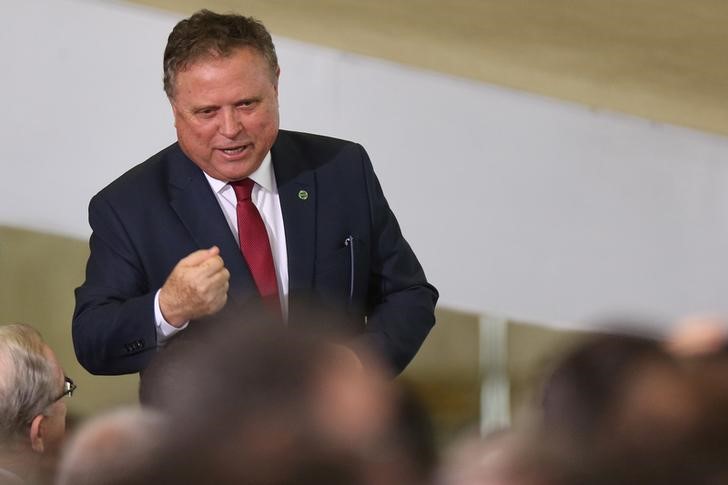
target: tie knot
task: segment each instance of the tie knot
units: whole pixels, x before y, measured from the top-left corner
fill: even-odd
[[[251,193],[255,183],[251,178],[247,178],[238,181],[230,182],[230,184],[234,190],[238,201],[249,200],[251,197]]]

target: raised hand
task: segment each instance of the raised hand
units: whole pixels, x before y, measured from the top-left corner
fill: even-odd
[[[212,248],[195,251],[179,261],[170,274],[160,291],[159,298],[160,309],[166,321],[171,325],[179,327],[190,320],[215,313],[221,309],[226,303],[230,274],[219,254],[219,247],[213,246]]]

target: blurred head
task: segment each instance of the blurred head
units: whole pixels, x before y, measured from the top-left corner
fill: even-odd
[[[676,356],[687,357],[708,354],[720,351],[728,344],[728,323],[725,318],[716,316],[702,316],[696,315],[681,319],[671,331],[666,342],[666,348]]]
[[[59,466],[56,485],[127,485],[137,483],[143,483],[157,459],[155,452],[166,431],[167,422],[163,416],[151,410],[130,407],[120,409],[95,417],[83,425],[66,446]]]
[[[253,18],[236,15],[222,15],[203,10],[177,24],[170,35],[164,56],[164,87],[172,106],[179,144],[184,153],[207,174],[216,179],[226,181],[240,180],[247,177],[259,167],[277,137],[279,123],[278,100],[278,78],[280,72],[274,47],[270,35],[262,24]]]
[[[364,365],[340,344],[308,331],[303,333],[277,326],[256,327],[238,322],[230,327],[216,327],[214,332],[199,331],[193,338],[174,339],[152,362],[142,377],[141,401],[167,414],[173,423],[184,423],[184,427],[173,425],[169,439],[164,445],[172,455],[190,456],[193,447],[195,458],[183,472],[202,482],[263,484],[348,483],[407,484],[397,468],[402,460],[397,393],[383,371],[363,356]],[[178,467],[158,480],[175,480],[182,469]]]
[[[207,430],[219,425],[229,433],[231,420],[240,420],[247,424],[255,415],[258,421],[265,421],[265,416],[275,416],[275,420],[306,423],[310,430],[343,446],[352,441],[361,440],[383,428],[383,424],[393,413],[391,384],[375,364],[367,361],[366,370],[347,348],[322,336],[271,326],[223,325],[210,332],[205,330],[183,335],[173,340],[150,364],[143,374],[140,389],[140,399],[143,405],[152,407],[173,416],[183,416],[190,421],[190,428],[199,423]]]
[[[627,384],[642,363],[655,361],[668,362],[671,358],[661,348],[659,343],[650,339],[634,336],[609,334],[596,337],[580,345],[565,356],[557,365],[544,384],[542,399],[543,423],[547,431],[563,436],[570,440],[593,442],[594,436],[603,425],[606,417],[611,415],[613,409],[623,398]]]
[[[6,449],[27,449],[39,453],[55,451],[60,447],[65,430],[66,406],[64,400],[67,388],[63,371],[53,351],[46,345],[37,331],[28,325],[18,324],[0,326],[0,438]]]
[[[699,354],[690,357],[673,355],[665,350],[661,342],[643,338],[618,335],[607,335],[598,337],[574,350],[559,365],[547,384],[544,400],[544,432],[550,447],[557,447],[578,466],[574,468],[578,475],[576,483],[604,484],[623,483],[657,484],[672,483],[712,484],[725,483],[728,473],[724,458],[728,448],[728,419],[724,410],[728,404],[728,386],[723,384],[728,366],[721,353]]]
[[[698,485],[710,485],[728,483],[728,468],[725,457],[728,452],[728,418],[725,412],[728,401],[724,382],[726,366],[717,362],[695,361],[672,359],[646,359],[631,369],[620,391],[601,420],[603,425],[597,429],[589,443],[582,442],[581,450],[572,448],[572,455],[578,456],[580,463],[587,464],[581,468],[578,483],[589,483],[595,485],[622,483],[657,484],[688,483]],[[723,372],[719,383],[709,375],[720,368]]]
[[[447,451],[444,463],[439,472],[437,485],[565,485],[571,483],[566,480],[569,474],[566,466],[546,442],[545,438],[534,431],[516,430],[507,429],[494,432],[482,438],[478,436],[466,436],[454,442]]]

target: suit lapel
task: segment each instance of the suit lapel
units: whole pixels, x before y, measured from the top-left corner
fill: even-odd
[[[229,287],[244,291],[257,291],[248,268],[226,220],[212,191],[201,170],[178,149],[170,157],[169,172],[170,204],[199,248],[205,249],[217,245],[220,249],[220,254],[231,275]]]
[[[292,141],[286,131],[281,131],[272,149],[272,160],[277,183],[286,236],[289,282],[289,295],[294,296],[298,290],[310,289],[313,285],[315,253],[316,217],[316,182],[314,172],[304,155]],[[202,172],[177,146],[170,155],[169,172],[170,204],[199,248],[208,248],[216,244],[220,249],[222,258],[231,274],[230,287],[246,294],[257,294],[255,284],[216,199]]]
[[[312,288],[315,254],[316,212],[317,197],[314,171],[306,165],[306,160],[285,131],[281,131],[272,149],[272,159],[277,182],[285,230],[289,280],[289,292],[293,297],[298,290]]]

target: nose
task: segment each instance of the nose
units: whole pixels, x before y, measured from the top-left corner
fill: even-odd
[[[224,136],[231,139],[235,138],[242,130],[242,124],[237,115],[234,109],[223,109],[221,113],[222,118],[221,119],[219,131]]]

